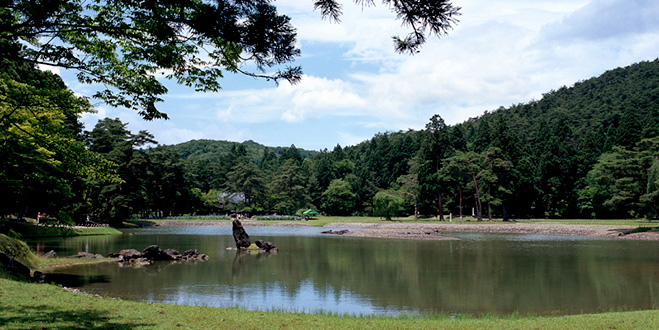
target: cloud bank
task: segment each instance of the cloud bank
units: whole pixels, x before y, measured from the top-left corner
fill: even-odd
[[[281,12],[290,16],[298,31],[299,44],[303,54],[299,61],[306,74],[301,84],[293,86],[286,83],[275,85],[232,77],[226,79],[225,86],[238,86],[213,94],[196,94],[174,85],[161,108],[173,119],[164,123],[143,122],[128,112],[117,109],[106,109],[104,114],[129,119],[132,125],[151,131],[161,143],[178,143],[193,138],[226,139],[236,141],[251,139],[267,145],[291,145],[312,149],[331,148],[338,143],[344,146],[357,143],[379,132],[422,128],[433,114],[439,114],[451,125],[497,108],[541,98],[542,93],[598,75],[607,70],[645,60],[654,60],[659,52],[659,2],[651,0],[537,1],[509,0],[497,1],[471,0],[459,1],[463,13],[456,28],[448,37],[430,38],[419,54],[412,56],[395,54],[391,37],[408,33],[384,6],[364,8],[346,0],[341,24],[335,24],[322,20],[309,1],[285,0],[275,2]]]

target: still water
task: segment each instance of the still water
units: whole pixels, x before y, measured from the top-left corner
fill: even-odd
[[[80,237],[31,241],[33,246],[44,252],[54,249],[61,257],[82,251],[104,254],[130,248],[141,250],[152,244],[179,250],[196,249],[209,255],[210,260],[196,263],[179,263],[161,262],[140,268],[122,267],[114,263],[57,269],[56,273],[76,275],[83,290],[92,293],[140,301],[267,310],[314,312],[326,311],[348,314],[387,314],[453,312],[475,314],[507,314],[515,312],[541,314],[564,314],[618,310],[649,309],[659,307],[659,243],[605,239],[535,235],[450,233],[459,241],[423,241],[355,238],[319,234],[328,228],[290,227],[246,227],[251,239],[262,239],[273,242],[281,251],[277,254],[245,254],[225,249],[234,245],[230,227],[157,227],[127,231],[122,236]]]

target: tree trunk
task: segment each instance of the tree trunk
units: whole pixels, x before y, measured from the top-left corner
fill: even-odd
[[[444,221],[445,220],[444,218],[443,211],[442,194],[440,193],[439,192],[438,197],[439,213],[439,217],[440,221]]]
[[[482,222],[482,205],[479,191],[476,179],[474,174],[472,174],[472,178],[475,188],[476,205],[477,213],[477,218],[479,222]]]
[[[415,200],[414,205],[414,219],[417,220],[418,220],[418,201]]]
[[[459,187],[459,205],[460,221],[463,221],[463,209],[462,204],[463,200],[462,195],[462,189],[463,188]]]
[[[491,199],[493,199],[493,197],[491,193],[491,184],[489,184],[487,185],[488,195],[488,199],[487,203],[488,211],[488,221],[492,221],[491,203]],[[491,164],[490,166],[490,170],[492,168]]]

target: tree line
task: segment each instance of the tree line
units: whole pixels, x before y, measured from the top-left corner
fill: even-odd
[[[313,152],[296,148],[264,148],[253,142],[236,143],[196,141],[171,146],[159,145],[148,131],[130,132],[119,119],[101,119],[91,131],[83,131],[79,115],[94,110],[86,98],[74,95],[56,75],[35,69],[34,64],[4,57],[0,71],[0,136],[2,143],[0,166],[1,195],[0,214],[25,214],[32,216],[41,211],[67,223],[93,221],[116,224],[130,217],[158,217],[184,214],[267,213],[293,214],[312,207],[328,215],[373,215],[388,219],[399,216],[436,217],[440,219],[474,213],[478,219],[536,217],[577,218],[657,217],[659,198],[659,60],[643,62],[545,94],[542,99],[498,109],[449,127],[439,115],[431,117],[424,129],[381,133],[357,145]]]

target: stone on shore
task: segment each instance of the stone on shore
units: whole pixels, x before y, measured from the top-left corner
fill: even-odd
[[[50,251],[44,254],[43,255],[44,258],[55,258],[57,256],[55,251],[54,250],[50,250]]]
[[[73,255],[66,257],[69,258],[104,258],[104,256],[100,254],[96,254],[85,252],[79,252],[75,255]]]

